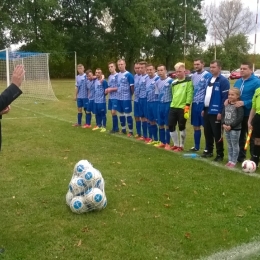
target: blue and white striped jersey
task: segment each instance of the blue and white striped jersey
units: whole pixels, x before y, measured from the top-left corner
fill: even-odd
[[[139,86],[140,88],[139,83],[141,76],[140,74],[135,74],[134,77],[134,101],[137,102],[138,102],[139,98],[139,90],[140,92]]]
[[[141,75],[141,77],[139,83],[139,87],[140,89],[139,94],[139,98],[146,98],[146,84],[148,77],[148,76],[146,73],[145,75]]]
[[[100,80],[96,79],[94,84],[95,90],[95,95],[94,102],[97,103],[106,103],[105,93],[105,89],[108,88],[108,85],[106,80],[103,80],[101,83]]]
[[[77,98],[86,98],[88,97],[88,93],[85,82],[86,82],[87,78],[85,73],[81,75],[77,75],[76,78],[76,86],[78,90]]]
[[[116,74],[111,74],[108,78],[108,87],[112,87],[113,88],[118,87],[117,84],[118,84],[117,80],[118,82],[118,73],[114,73]],[[114,92],[110,92],[109,97],[109,99],[117,99],[117,91],[112,91]]]
[[[124,72],[119,72],[118,75],[118,82],[117,99],[120,100],[131,100],[131,90],[130,86],[134,86],[134,78],[132,74],[130,72],[126,71]]]
[[[88,99],[90,100],[94,100],[95,96],[95,81],[94,79],[92,80],[88,80],[87,79],[86,84],[88,91]]]
[[[208,80],[211,76],[211,75],[208,71],[204,71],[201,73],[194,73],[191,78],[193,84],[194,90],[193,102],[197,103],[204,102],[205,95],[207,86],[208,86]]]
[[[146,92],[147,102],[153,102],[158,101],[158,94],[156,92],[155,86],[157,79],[158,81],[160,77],[156,75],[155,76],[151,78],[148,76],[146,83]]]
[[[158,94],[158,98],[159,102],[164,103],[171,102],[172,100],[172,89],[171,85],[173,81],[173,79],[169,77],[165,78],[167,79],[161,79],[161,78],[156,81],[155,86],[155,93]]]

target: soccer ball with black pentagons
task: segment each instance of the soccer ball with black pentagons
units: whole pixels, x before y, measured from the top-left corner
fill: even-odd
[[[256,168],[256,165],[254,161],[249,160],[245,160],[242,164],[242,170],[247,173],[251,173],[255,172]]]

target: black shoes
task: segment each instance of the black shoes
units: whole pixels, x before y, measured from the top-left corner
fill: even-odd
[[[223,161],[223,157],[219,155],[217,155],[215,159],[212,161],[219,162]]]
[[[202,155],[201,156],[201,157],[206,158],[208,158],[213,157],[213,153],[211,152],[206,151],[208,150],[204,150]]]
[[[188,151],[194,152],[198,152],[200,150],[195,148],[196,147],[193,147]]]

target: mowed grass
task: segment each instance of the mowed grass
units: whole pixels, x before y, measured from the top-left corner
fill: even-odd
[[[0,197],[1,203],[0,226],[0,247],[5,248],[5,252],[0,255],[0,259],[10,260],[85,259],[186,259],[200,259],[220,250],[224,250],[259,239],[260,214],[259,193],[260,179],[215,166],[198,159],[185,159],[180,155],[151,147],[140,142],[120,135],[110,135],[70,126],[76,120],[76,105],[72,99],[74,91],[74,81],[63,81],[51,81],[59,102],[51,102],[13,105],[12,110],[3,120],[3,150],[0,154]],[[80,215],[73,214],[64,202],[74,164],[81,159],[88,159],[95,167],[101,171],[106,182],[107,208],[101,211]],[[186,149],[192,146],[193,131],[189,125]],[[108,130],[111,121],[108,113]]]

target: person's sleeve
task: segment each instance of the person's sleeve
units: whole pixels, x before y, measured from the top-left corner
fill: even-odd
[[[221,104],[219,109],[219,113],[221,114],[224,107],[224,103],[225,101],[228,97],[228,92],[230,88],[230,84],[228,80],[225,77],[221,83]]]
[[[222,111],[221,118],[221,124],[223,125],[224,124],[225,114],[225,106]]]
[[[134,78],[132,74],[130,72],[127,77],[128,77],[128,81],[130,86],[134,86]]]
[[[9,105],[17,98],[22,94],[22,91],[16,85],[12,83],[9,87],[4,90],[0,96],[0,111],[4,110],[8,105]]]
[[[244,113],[244,107],[238,107],[237,110],[237,115],[235,121],[230,125],[231,127],[231,129],[233,129],[243,121]]]
[[[191,81],[190,80],[187,84],[187,92],[186,105],[190,105],[192,101],[193,97],[193,93],[194,89],[193,91],[193,86]]]
[[[103,86],[104,90],[108,88],[108,84],[106,80],[103,80]]]
[[[247,99],[249,100],[244,100],[244,105],[247,109],[251,109],[252,105],[252,99]],[[259,79],[255,86],[255,92],[260,86],[260,81]]]

